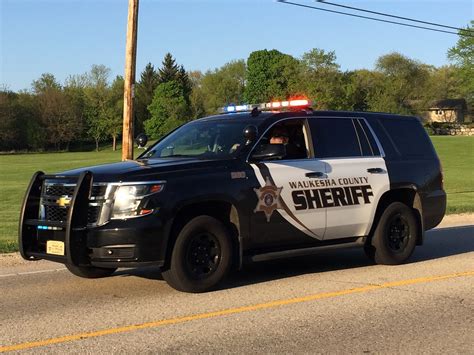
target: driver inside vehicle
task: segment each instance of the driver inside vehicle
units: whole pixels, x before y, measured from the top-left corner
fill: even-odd
[[[288,132],[285,127],[281,126],[278,126],[273,129],[269,142],[271,144],[282,144],[287,145],[289,142],[289,137]]]
[[[275,126],[271,132],[269,142],[271,144],[284,144],[286,151],[286,155],[283,159],[299,159],[307,157],[306,152],[304,145],[300,146],[294,142],[295,137],[291,139],[288,128],[282,125],[277,125],[279,126]],[[300,127],[296,128],[299,129]]]

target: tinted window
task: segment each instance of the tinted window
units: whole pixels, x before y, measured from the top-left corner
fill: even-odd
[[[380,154],[380,152],[376,142],[371,131],[364,120],[358,120],[358,121],[361,125],[367,138],[368,138],[371,148],[372,151],[375,156],[379,156]]]
[[[434,156],[434,151],[428,136],[422,126],[417,120],[408,118],[389,118],[381,120],[382,126],[386,129],[397,149],[402,156],[423,157],[430,157]]]
[[[362,155],[365,156],[374,156],[373,152],[366,135],[360,124],[360,120],[354,120],[353,122],[357,132],[358,140],[359,138],[360,147],[362,151]]]
[[[336,157],[352,157],[361,156],[361,150],[352,119],[328,118],[317,118],[309,120],[313,142],[315,157],[319,158]]]
[[[309,154],[309,149],[306,145],[307,137],[307,131],[303,120],[299,119],[290,119],[277,123],[268,130],[266,134],[262,137],[254,151],[252,157],[255,158],[254,154],[262,156],[260,155],[273,151],[271,145],[283,145],[286,153],[283,157],[279,156],[277,157],[269,156],[265,158],[260,157],[258,160],[266,160],[281,159],[285,160],[298,159],[307,159]]]

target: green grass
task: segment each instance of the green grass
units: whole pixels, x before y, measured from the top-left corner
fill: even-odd
[[[120,161],[122,152],[109,149],[98,152],[49,153],[7,155],[0,155],[0,252],[6,252],[18,250],[16,242],[18,223],[18,219],[22,201],[26,190],[33,173],[39,170],[49,173],[54,173],[74,168],[95,165],[104,163]]]
[[[22,200],[26,189],[32,175],[36,171],[41,170],[47,173],[52,173],[74,168],[112,162],[120,160],[120,151],[114,152],[109,149],[99,152],[50,153],[34,154],[0,155],[0,252],[6,252],[18,250],[16,242],[19,212]],[[474,212],[474,137],[466,137],[436,136],[432,138],[443,165],[445,180],[445,188],[448,194],[448,206],[447,213],[453,213]]]
[[[454,136],[431,136],[432,140],[439,156],[442,164],[444,176],[444,186],[448,196],[447,214],[457,213],[474,212],[474,137],[464,136],[452,137]]]

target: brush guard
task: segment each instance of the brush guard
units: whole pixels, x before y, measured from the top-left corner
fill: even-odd
[[[90,265],[89,250],[87,246],[87,238],[88,208],[91,196],[93,180],[93,174],[89,171],[84,171],[78,176],[46,175],[40,171],[34,174],[28,187],[22,206],[19,224],[19,248],[22,257],[27,260],[34,260],[43,259],[77,266],[84,265]],[[65,179],[77,182],[70,202],[65,221],[52,221],[39,219],[39,213],[41,206],[42,188],[45,180],[52,181],[64,181]],[[64,242],[64,255],[48,254],[43,242],[49,240]]]

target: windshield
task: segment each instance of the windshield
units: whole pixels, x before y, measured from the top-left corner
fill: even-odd
[[[230,121],[219,121],[195,122],[184,125],[160,141],[141,157],[143,159],[164,158],[171,157],[192,157],[204,159],[223,159],[230,158],[236,155],[245,144],[245,140],[243,132],[249,122],[234,122]]]

